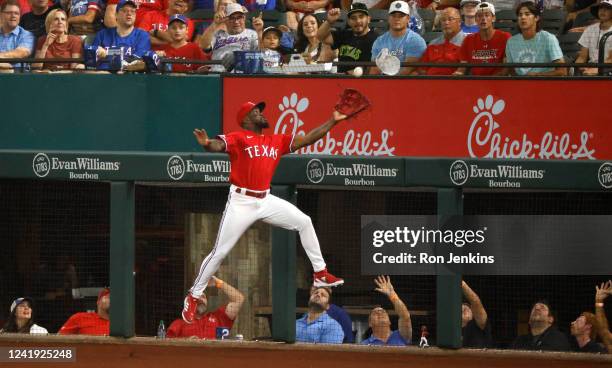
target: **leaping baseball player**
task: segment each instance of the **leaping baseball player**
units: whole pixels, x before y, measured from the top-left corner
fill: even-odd
[[[210,139],[204,129],[195,129],[194,134],[199,144],[208,152],[228,152],[231,164],[229,195],[221,221],[215,244],[211,252],[203,261],[194,283],[184,301],[182,317],[187,324],[193,321],[198,301],[208,283],[211,276],[216,272],[223,260],[246,230],[258,220],[290,230],[298,231],[302,245],[313,266],[315,287],[330,287],[342,285],[345,281],[328,272],[311,219],[294,205],[282,199],[270,194],[270,181],[282,156],[316,142],[347,116],[335,110],[330,119],[305,135],[279,134],[263,134],[263,129],[268,128],[269,123],[262,113],[266,103],[245,102],[240,108],[237,114],[237,122],[243,130],[229,133]]]

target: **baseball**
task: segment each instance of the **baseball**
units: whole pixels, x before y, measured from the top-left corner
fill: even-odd
[[[363,75],[363,71],[362,67],[359,67],[359,66],[355,68],[354,67],[353,74],[356,77],[361,77]]]

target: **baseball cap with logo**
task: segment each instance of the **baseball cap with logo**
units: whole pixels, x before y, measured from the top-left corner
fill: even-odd
[[[353,13],[360,12],[364,13],[365,15],[369,15],[369,12],[366,4],[361,2],[353,2],[351,5],[350,9],[347,14],[349,18]]]
[[[242,14],[246,13],[246,12],[242,5],[241,5],[237,3],[231,3],[226,6],[225,12],[228,17],[237,12],[244,13]]]
[[[136,9],[138,8],[137,4],[132,0],[122,0],[120,1],[119,1],[116,7],[116,10],[117,12],[122,8],[127,5],[129,5],[135,8]]]
[[[255,107],[259,108],[260,112],[264,110],[266,105],[265,102],[260,102],[256,104],[250,101],[247,101],[241,106],[237,114],[237,122],[239,126],[242,126],[242,123],[244,119]]]
[[[173,22],[175,21],[179,21],[185,24],[186,25],[188,24],[188,20],[187,19],[184,15],[180,14],[176,14],[169,17],[168,26]]]
[[[407,2],[401,0],[397,0],[393,2],[392,2],[389,8],[389,14],[396,12],[400,12],[407,15],[410,15],[409,7]]]
[[[16,299],[12,302],[12,303],[10,307],[10,314],[11,312],[12,314],[16,307],[24,302],[28,302],[31,308],[33,304],[33,300],[31,298],[27,297],[21,297]]]
[[[461,0],[460,5],[460,7],[462,7],[467,4],[472,4],[477,5],[481,3],[481,0]]]
[[[486,10],[490,11],[492,15],[495,15],[495,9],[494,5],[488,2],[481,2],[477,7],[477,12],[486,11]]]
[[[592,6],[590,10],[593,15],[597,18],[599,19],[599,9],[600,7],[604,7],[612,9],[612,0],[601,0],[599,4],[597,5]]]

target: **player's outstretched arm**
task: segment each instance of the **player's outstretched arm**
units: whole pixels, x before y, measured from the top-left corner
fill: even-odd
[[[291,147],[291,151],[295,151],[299,149],[310,145],[316,142],[331,130],[335,125],[341,121],[346,119],[348,117],[342,114],[337,111],[334,111],[332,117],[327,121],[318,127],[313,129],[303,136],[295,136]]]
[[[206,151],[211,152],[225,152],[226,148],[225,142],[221,140],[217,139],[209,139],[207,134],[204,129],[195,129],[193,133],[197,141]]]
[[[485,328],[488,316],[486,311],[479,297],[468,285],[465,281],[462,281],[462,290],[465,297],[471,307],[474,319],[479,328],[482,330]]]

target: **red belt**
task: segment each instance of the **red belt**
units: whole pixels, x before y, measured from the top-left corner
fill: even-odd
[[[265,198],[267,194],[267,192],[256,192],[241,188],[236,188],[236,192],[240,194],[242,194],[253,197],[261,199]]]

